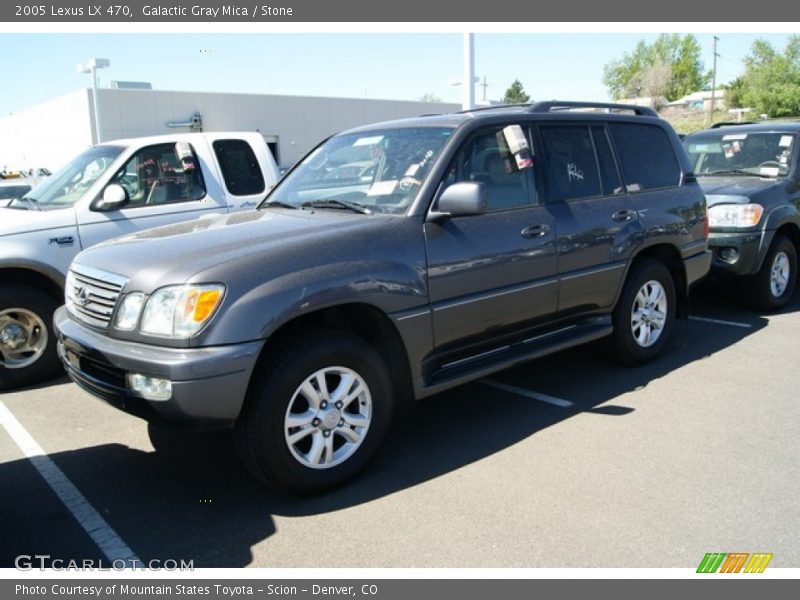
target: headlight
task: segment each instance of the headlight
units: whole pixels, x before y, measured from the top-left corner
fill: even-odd
[[[127,331],[131,331],[136,327],[145,299],[144,294],[137,292],[126,295],[117,312],[116,323],[116,328]]]
[[[187,338],[198,332],[212,316],[219,305],[224,294],[224,286],[219,284],[195,285],[171,286],[161,288],[151,295],[145,306],[139,330],[145,334],[179,338]]]
[[[759,204],[719,204],[710,207],[708,210],[710,227],[719,227],[742,228],[752,227],[758,224],[763,213],[763,207]]]

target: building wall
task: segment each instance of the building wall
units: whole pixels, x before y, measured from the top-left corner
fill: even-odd
[[[4,117],[0,118],[0,170],[7,166],[9,170],[15,170],[45,167],[51,169],[58,168],[73,156],[92,146],[92,126],[90,108],[90,90],[82,89]]]
[[[289,167],[325,137],[342,130],[378,121],[459,110],[460,105],[386,100],[173,91],[156,90],[100,89],[97,94],[101,120],[100,129],[102,141],[168,133],[175,130],[185,132],[190,128],[171,129],[166,123],[188,121],[195,112],[202,115],[204,131],[244,130],[261,132],[270,142],[273,135],[278,138],[278,165]],[[90,89],[84,89],[0,119],[0,169],[4,164],[13,169],[43,166],[54,170],[91,145],[93,125],[93,111]]]

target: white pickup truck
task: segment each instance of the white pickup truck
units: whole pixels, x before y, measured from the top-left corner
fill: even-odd
[[[60,370],[51,322],[53,313],[63,302],[63,286],[69,264],[79,251],[102,241],[140,230],[195,218],[206,214],[235,211],[255,207],[277,181],[278,169],[263,137],[255,131],[178,134],[112,141],[98,145],[79,155],[62,169],[20,198],[0,200],[0,390],[31,384],[50,378]]]

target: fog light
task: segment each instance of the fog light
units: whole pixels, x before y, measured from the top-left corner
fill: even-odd
[[[130,373],[127,375],[129,388],[135,393],[148,400],[161,401],[169,400],[172,395],[172,382],[167,379],[153,377],[135,373]]]
[[[725,247],[720,250],[719,254],[721,259],[727,262],[732,263],[738,259],[739,253],[737,249],[733,247]]]

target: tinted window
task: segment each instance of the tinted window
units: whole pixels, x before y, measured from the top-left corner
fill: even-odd
[[[540,130],[547,161],[546,178],[550,201],[560,201],[602,195],[595,154],[588,126],[542,126]]]
[[[624,123],[613,123],[609,126],[621,163],[625,184],[629,192],[633,192],[678,185],[680,181],[680,169],[671,143],[665,131],[656,126]]]
[[[259,194],[265,191],[265,184],[262,172],[255,155],[249,143],[242,140],[218,140],[213,143],[213,147],[221,168],[226,187],[231,194],[239,196]]]
[[[611,149],[605,130],[604,126],[593,126],[591,129],[597,155],[603,192],[604,195],[610,195],[624,192],[623,190]]]
[[[193,151],[180,157],[175,143],[166,143],[143,148],[133,155],[117,173],[112,181],[122,186],[127,192],[129,199],[128,207],[163,204],[199,200],[205,196],[205,188],[201,172],[198,166],[196,156]]]
[[[448,185],[459,182],[472,181],[483,183],[487,196],[488,210],[500,210],[529,205],[537,201],[533,180],[533,167],[529,166],[519,169],[514,155],[510,152],[501,128],[493,128],[477,134],[461,148],[451,164],[444,183]]]

